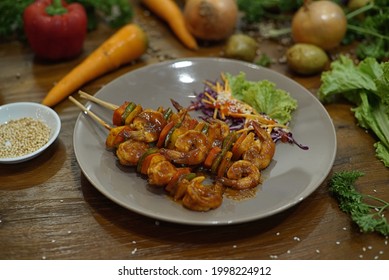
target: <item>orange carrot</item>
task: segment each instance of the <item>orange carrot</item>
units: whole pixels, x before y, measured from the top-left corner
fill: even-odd
[[[178,38],[186,47],[192,50],[197,50],[198,46],[196,40],[187,28],[182,11],[174,0],[142,0],[141,2],[151,11],[167,23]]]
[[[118,68],[122,65],[126,64],[140,57],[147,50],[148,42],[147,35],[138,25],[132,24],[127,24],[117,31],[93,52],[83,61],[58,82],[48,93],[42,102],[42,104],[49,106],[54,106],[85,84],[90,81],[102,75]]]

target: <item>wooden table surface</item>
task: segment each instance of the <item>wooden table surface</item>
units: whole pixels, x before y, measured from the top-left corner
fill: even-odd
[[[363,234],[352,223],[349,217],[339,210],[337,203],[328,191],[328,180],[334,172],[346,170],[360,170],[366,174],[357,181],[358,190],[367,194],[374,194],[384,199],[389,200],[389,171],[375,156],[373,145],[376,139],[357,125],[348,103],[338,103],[325,106],[335,125],[337,137],[337,153],[333,168],[327,178],[315,192],[295,207],[269,218],[231,226],[190,226],[157,221],[132,212],[112,202],[91,185],[83,174],[76,161],[72,141],[74,126],[80,110],[67,100],[54,107],[61,119],[62,127],[58,140],[39,157],[28,162],[12,165],[0,165],[0,259],[276,259],[389,259],[388,239],[375,233]],[[101,23],[98,29],[88,34],[83,53],[79,58],[63,63],[45,63],[34,58],[29,48],[18,41],[0,43],[0,105],[22,101],[40,102],[53,84],[77,64],[114,31]],[[136,5],[137,11],[134,21],[144,27],[149,36],[150,48],[135,64],[124,66],[85,85],[82,89],[93,94],[107,83],[125,73],[162,60],[198,56],[207,57],[220,56],[224,43],[203,46],[196,52],[186,50],[165,25],[142,8]],[[278,63],[285,49],[276,43],[262,40],[259,49],[273,58],[275,62],[269,67],[296,80],[314,94],[320,84],[319,76],[304,78],[292,75],[283,63]]]

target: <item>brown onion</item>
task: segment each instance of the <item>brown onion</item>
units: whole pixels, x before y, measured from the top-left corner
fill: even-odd
[[[338,46],[344,37],[347,29],[347,19],[341,7],[332,1],[315,1],[314,2],[308,1],[297,11],[292,20],[292,34],[293,40],[297,43],[304,43],[313,44],[325,50],[328,50]]]
[[[238,8],[235,0],[187,0],[184,9],[184,15],[186,23],[188,29],[196,38],[204,40],[215,41],[226,39],[232,34],[236,26],[238,15]]]

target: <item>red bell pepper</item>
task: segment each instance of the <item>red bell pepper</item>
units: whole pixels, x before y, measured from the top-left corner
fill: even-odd
[[[29,44],[34,53],[39,57],[50,60],[60,60],[73,58],[80,54],[82,50],[87,31],[87,16],[84,8],[81,4],[77,3],[68,4],[64,1],[58,0],[37,0],[25,9],[23,16],[25,33]]]

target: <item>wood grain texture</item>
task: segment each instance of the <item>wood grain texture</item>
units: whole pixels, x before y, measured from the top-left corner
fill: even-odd
[[[335,125],[338,143],[336,160],[329,176],[312,195],[293,208],[272,217],[240,225],[216,227],[188,226],[156,221],[129,211],[112,202],[93,187],[82,173],[75,158],[72,139],[74,126],[80,110],[70,102],[64,101],[54,108],[60,115],[62,127],[58,140],[45,153],[29,162],[13,165],[0,165],[0,259],[276,259],[389,259],[388,239],[376,234],[363,234],[352,224],[349,217],[339,210],[337,203],[328,193],[328,179],[335,171],[360,169],[366,175],[358,180],[358,189],[363,193],[376,195],[389,201],[389,172],[375,156],[373,145],[376,139],[357,125],[352,113],[350,104],[341,103],[325,105]],[[22,101],[40,102],[53,84],[79,62],[114,31],[101,24],[97,30],[88,34],[83,54],[75,60],[54,64],[36,60],[28,47],[17,41],[0,43],[0,104]],[[193,56],[221,56],[223,44],[202,46],[197,53],[186,50],[164,24],[144,10],[142,6],[137,6],[136,22],[147,30],[150,40],[150,49],[140,60],[101,77],[84,86],[83,90],[93,93],[110,81],[127,72],[162,60]],[[294,79],[315,94],[320,84],[319,76],[305,78],[297,77],[288,72],[284,64],[274,63],[271,68]],[[270,55],[276,62],[282,56],[283,47],[269,41],[262,41],[261,50]]]

